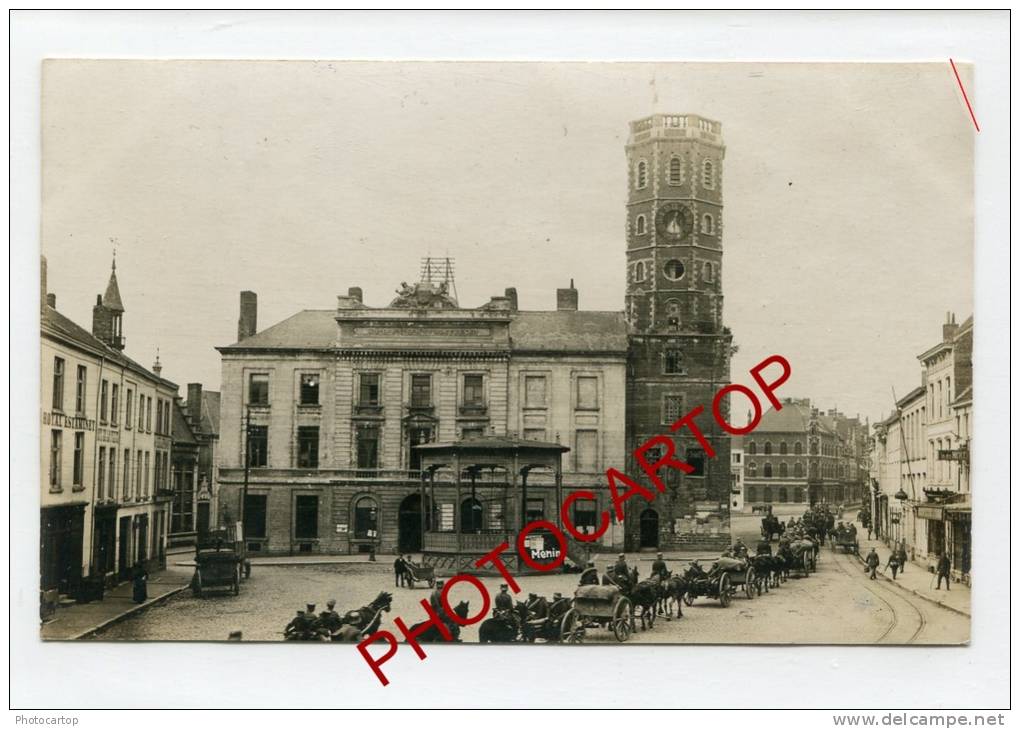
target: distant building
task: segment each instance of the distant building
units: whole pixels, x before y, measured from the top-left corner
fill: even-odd
[[[809,399],[786,398],[781,400],[782,410],[768,409],[753,433],[743,438],[744,460],[744,503],[746,507],[788,504],[807,505],[822,503],[850,505],[860,503],[866,488],[868,473],[866,426],[857,418],[848,418],[834,408],[824,413],[812,405]]]
[[[742,436],[733,436],[731,440],[731,482],[730,495],[731,501],[730,505],[732,513],[741,513],[744,508],[744,465],[743,440]]]
[[[219,436],[219,392],[203,391],[201,383],[188,383],[188,400],[184,403],[178,398],[176,402],[174,427],[175,441],[175,452],[173,472],[173,497],[170,539],[173,544],[192,544],[197,535],[217,526],[218,501],[216,497],[217,471],[216,461]]]
[[[135,564],[151,569],[164,565],[169,519],[169,485],[172,409],[177,386],[160,376],[158,363],[152,372],[125,355],[122,322],[124,311],[114,266],[104,295],[97,296],[91,333],[57,311],[55,295],[47,292],[46,261],[42,258],[41,345],[41,432],[41,588],[74,595],[84,577],[101,577],[106,584],[128,577]]]
[[[243,292],[237,343],[218,348],[222,355],[221,433],[218,477],[221,512],[243,517],[245,538],[250,551],[280,554],[422,551],[424,525],[482,535],[517,531],[525,520],[554,517],[557,506],[541,488],[544,476],[533,473],[526,503],[516,497],[508,503],[490,486],[504,477],[486,470],[476,473],[477,498],[423,504],[420,444],[505,436],[558,443],[570,448],[564,459],[564,489],[590,488],[598,494],[598,505],[579,501],[573,517],[581,528],[596,526],[597,512],[610,506],[604,470],[624,462],[624,411],[628,329],[621,312],[580,311],[574,286],[557,290],[555,311],[520,311],[514,288],[476,308],[461,308],[448,277],[437,278],[428,260],[420,283],[403,284],[388,307],[371,307],[363,303],[361,288],[351,288],[333,310],[307,310],[258,332],[256,295]],[[614,524],[597,546],[615,550],[623,546],[623,528]],[[246,451],[248,466],[248,499],[242,507]]]

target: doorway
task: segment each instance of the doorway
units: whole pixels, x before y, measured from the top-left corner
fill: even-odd
[[[640,516],[640,549],[657,549],[659,546],[659,516],[655,509],[649,508],[643,511]]]
[[[398,551],[402,553],[414,553],[421,552],[423,542],[422,517],[422,498],[420,494],[412,494],[403,499],[399,507],[398,516]]]
[[[481,533],[483,526],[483,508],[481,502],[474,498],[469,497],[464,499],[461,505],[460,521],[462,533]]]
[[[120,518],[119,529],[118,561],[119,563],[119,578],[123,580],[130,578],[130,571],[131,517]]]

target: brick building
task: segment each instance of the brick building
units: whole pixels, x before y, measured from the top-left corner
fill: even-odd
[[[91,333],[56,310],[56,296],[47,292],[46,261],[42,258],[41,345],[41,588],[74,595],[84,577],[97,577],[108,584],[126,578],[137,563],[152,569],[164,564],[169,510],[172,405],[178,386],[160,376],[159,363],[150,371],[124,354],[123,307],[114,265],[105,293],[96,298]]]
[[[434,524],[466,509],[479,530],[502,529],[501,515],[473,504],[422,504],[419,453],[411,446],[499,435],[562,443],[571,449],[564,463],[564,482],[568,488],[591,488],[600,494],[600,509],[609,505],[603,470],[623,462],[627,327],[621,312],[578,311],[578,291],[572,287],[557,290],[556,311],[520,311],[514,288],[474,309],[459,306],[450,276],[433,277],[434,261],[426,261],[421,282],[402,286],[388,306],[368,307],[358,287],[339,297],[336,310],[306,310],[257,332],[257,299],[251,291],[242,293],[237,343],[218,348],[222,355],[221,435],[218,479],[222,512],[240,513],[245,474],[245,449],[249,468],[244,531],[249,550],[276,553],[417,552],[422,544],[423,508]],[[528,514],[554,514],[556,505],[529,497]],[[622,546],[622,528],[612,527],[600,546],[616,549]],[[587,512],[575,515],[582,526],[595,516]]]
[[[861,423],[859,418],[849,418],[836,410],[821,411],[812,406],[809,399],[784,398],[781,410],[768,409],[753,433],[743,437],[745,466],[744,479],[744,505],[748,510],[755,506],[793,504],[800,506],[824,502],[835,505],[848,505],[860,502],[865,491],[868,477],[867,425]]]
[[[670,424],[699,404],[709,412],[715,392],[730,382],[731,333],[723,324],[722,263],[722,162],[725,150],[719,123],[694,115],[657,114],[631,123],[626,152],[629,173],[626,224],[627,287],[626,314],[631,330],[627,408],[627,453],[651,436],[669,432]],[[668,491],[651,504],[628,502],[627,531],[629,549],[715,548],[729,545],[729,503],[731,477],[729,436],[709,416],[703,427],[717,454],[710,460],[686,428],[675,435],[678,455],[696,468],[690,475],[668,472]],[[628,472],[640,472],[631,459]]]

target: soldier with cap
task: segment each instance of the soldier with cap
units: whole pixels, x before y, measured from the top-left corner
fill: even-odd
[[[299,609],[294,617],[286,627],[284,633],[286,637],[296,636],[303,637],[308,633],[310,628],[308,615],[306,612]]]
[[[494,615],[502,613],[512,612],[514,607],[512,598],[509,593],[507,584],[501,584],[498,592],[494,599]]]
[[[339,615],[335,610],[336,600],[331,598],[327,603],[327,610],[319,614],[318,621],[320,626],[331,633],[337,631],[341,626],[341,619]]]
[[[656,559],[652,562],[651,571],[652,576],[658,575],[663,580],[667,579],[670,574],[663,556],[663,552],[658,552]]]
[[[741,539],[739,537],[732,547],[732,554],[734,558],[741,559],[746,559],[748,555],[748,549]]]
[[[430,596],[429,601],[431,606],[437,615],[442,615],[444,610],[442,602],[442,594],[445,583],[443,580],[437,580],[433,591]]]
[[[588,560],[586,567],[582,573],[580,579],[580,585],[599,585],[599,580],[598,573],[593,560]]]

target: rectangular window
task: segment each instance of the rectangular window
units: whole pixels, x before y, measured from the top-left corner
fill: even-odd
[[[83,485],[84,465],[84,452],[85,434],[82,432],[75,432],[74,437],[73,477],[73,485],[77,487]]]
[[[472,439],[479,438],[484,435],[484,429],[481,427],[464,427],[462,430],[462,440]]]
[[[300,405],[319,405],[319,375],[312,373],[310,374],[302,374],[300,378]]]
[[[411,376],[411,407],[429,407],[431,404],[431,375],[425,374],[416,374]]]
[[[140,500],[142,495],[142,482],[144,459],[143,451],[139,450],[136,452],[135,467],[135,498]]]
[[[503,504],[499,502],[491,502],[489,506],[489,530],[496,532],[502,531],[504,528],[504,511]]]
[[[258,374],[254,373],[249,376],[248,403],[252,405],[269,406],[269,374]]]
[[[98,450],[96,490],[97,499],[102,500],[104,496],[105,482],[106,454],[106,448],[101,446]]]
[[[318,537],[318,495],[296,495],[295,500],[295,539],[314,539]]]
[[[252,425],[249,430],[247,447],[248,449],[248,459],[250,467],[266,467],[268,463],[268,426],[264,425]]]
[[[465,374],[463,378],[464,393],[463,396],[463,405],[470,407],[475,407],[484,405],[483,388],[483,376],[479,374]]]
[[[593,430],[577,430],[575,436],[575,470],[579,472],[596,472],[598,463],[598,432]]]
[[[359,376],[359,398],[358,403],[362,406],[378,406],[380,403],[380,375],[377,373],[361,373]]]
[[[53,378],[52,409],[58,411],[63,411],[64,393],[64,384],[65,360],[59,357],[54,357]]]
[[[100,422],[105,424],[108,420],[108,381],[104,379],[101,381],[100,396]]]
[[[705,474],[705,465],[706,459],[704,451],[692,448],[687,450],[684,460],[695,469],[687,475],[693,477],[703,477]]]
[[[369,426],[363,426],[358,428],[357,433],[357,464],[359,469],[378,469],[378,455],[379,431],[377,427]]]
[[[531,523],[529,522],[545,519],[544,508],[545,503],[544,499],[534,499],[528,498],[526,504],[526,522]]]
[[[443,502],[438,505],[439,512],[438,517],[439,525],[439,531],[446,532],[451,532],[455,531],[454,511],[454,504],[449,502]]]
[[[595,501],[584,499],[578,499],[574,504],[573,522],[575,527],[580,533],[591,534],[596,531],[598,524],[598,518],[597,505]]]
[[[116,499],[116,472],[117,464],[116,462],[117,452],[112,446],[109,450],[108,478],[107,493],[109,499]]]
[[[139,431],[144,431],[145,415],[145,396],[139,392],[138,397],[138,419],[137,426]]]
[[[579,376],[577,379],[577,409],[592,410],[598,409],[598,381],[596,377],[588,376]]]
[[[126,430],[132,428],[133,418],[133,390],[127,387],[125,399],[125,417],[124,421]]]
[[[153,400],[152,397],[146,397],[146,432],[152,432],[152,404]]]
[[[525,428],[523,432],[523,436],[525,440],[544,441],[546,440],[546,432],[544,428]]]
[[[663,424],[671,424],[680,418],[683,413],[684,399],[683,395],[665,395],[663,399]]]
[[[525,376],[525,407],[530,408],[546,408],[546,376]]]
[[[123,476],[122,480],[123,500],[126,501],[130,499],[131,477],[131,451],[125,448],[123,456]]]
[[[157,398],[156,403],[156,433],[160,435],[163,431],[163,410],[164,402],[161,398]]]
[[[62,430],[51,430],[50,469],[49,477],[51,489],[57,490],[61,487],[62,481]]]
[[[77,368],[76,389],[75,412],[80,415],[84,415],[86,407],[87,370],[85,366],[79,365]]]
[[[245,538],[266,538],[267,495],[248,494],[245,499],[242,529]]]
[[[111,390],[110,413],[110,423],[113,425],[117,425],[119,416],[119,384],[113,384]]]
[[[318,468],[319,462],[319,426],[298,426],[298,468]]]
[[[682,365],[682,355],[679,349],[666,349],[663,354],[664,374],[685,374]]]

